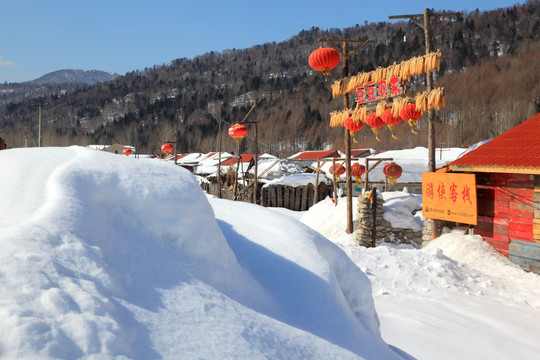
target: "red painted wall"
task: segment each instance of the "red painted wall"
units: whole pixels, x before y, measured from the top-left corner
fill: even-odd
[[[534,176],[521,174],[476,173],[478,205],[478,223],[475,227],[475,233],[480,235],[500,252],[508,258],[508,250],[510,239],[533,242],[534,200]]]

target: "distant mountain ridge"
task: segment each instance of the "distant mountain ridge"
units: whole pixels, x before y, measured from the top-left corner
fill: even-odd
[[[64,70],[60,70],[49,73],[29,82],[40,85],[47,84],[73,83],[91,85],[107,81],[113,80],[121,76],[120,74],[96,70],[68,69]]]
[[[253,149],[255,141],[244,141],[240,152],[261,151],[285,157],[303,150],[339,149],[343,147],[343,127],[331,128],[328,123],[331,112],[344,108],[344,99],[332,97],[331,84],[341,77],[339,69],[334,71],[332,77],[325,78],[308,65],[309,54],[319,46],[318,39],[371,39],[374,43],[367,46],[349,64],[349,74],[359,74],[397,63],[425,53],[424,32],[411,21],[391,23],[380,22],[339,29],[322,30],[315,27],[300,32],[286,41],[261,44],[245,49],[235,49],[207,53],[191,59],[181,58],[162,65],[129,72],[115,80],[89,85],[77,83],[38,84],[30,83],[0,84],[0,134],[11,147],[25,146],[25,139],[29,139],[29,146],[36,146],[38,134],[36,102],[48,103],[41,115],[47,122],[42,131],[43,144],[56,146],[121,143],[135,144],[142,153],[159,153],[162,142],[176,140],[179,152],[215,152],[223,138],[223,150],[238,151],[236,142],[226,135],[227,126],[242,120],[254,105],[249,121],[257,124],[259,144],[265,148]],[[441,51],[443,55],[435,80],[438,87],[444,88],[446,107],[436,112],[438,141],[450,147],[463,147],[497,135],[540,112],[540,0],[528,0],[524,5],[484,12],[474,11],[455,18],[437,22],[432,29],[433,48]],[[425,118],[419,122],[418,134],[411,137],[409,126],[398,126],[394,139],[388,129],[382,129],[379,143],[371,131],[358,132],[357,141],[365,148],[384,150],[400,147],[426,146],[428,139],[428,123]],[[413,95],[426,89],[425,76],[420,76],[407,83],[408,94]]]

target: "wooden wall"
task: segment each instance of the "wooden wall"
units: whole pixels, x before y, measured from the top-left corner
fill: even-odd
[[[532,175],[521,174],[477,173],[478,223],[475,227],[475,233],[481,235],[489,243],[505,256],[509,257],[509,244],[512,239],[530,242],[536,241],[540,242],[540,230],[538,234],[533,236],[533,227],[540,229],[540,217],[538,211],[534,210],[535,199],[539,199],[540,189],[540,182]]]
[[[291,210],[300,211],[308,210],[314,203],[314,185],[312,184],[302,186],[294,187],[283,185],[274,185],[262,188],[261,192],[260,205],[267,207],[283,207]],[[318,200],[321,201],[331,194],[333,188],[321,182],[318,188]]]
[[[534,208],[533,229],[533,241],[540,244],[540,175],[536,175],[534,182]]]

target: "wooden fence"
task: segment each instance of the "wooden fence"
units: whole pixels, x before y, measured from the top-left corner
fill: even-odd
[[[305,211],[314,204],[314,184],[309,184],[305,186],[294,187],[282,185],[276,185],[265,187],[258,187],[258,191],[257,204],[267,207],[283,207],[291,210],[300,211]],[[238,189],[237,196],[238,201],[252,202],[253,198],[253,187],[249,187],[242,192],[242,188]],[[328,196],[332,194],[333,188],[321,182],[318,188],[318,197],[319,201],[324,199]],[[218,196],[218,186],[214,183],[201,183],[201,188],[209,194]],[[234,196],[232,189],[221,188],[221,198],[233,200]]]
[[[312,184],[302,186],[294,187],[282,185],[277,185],[265,187],[261,189],[261,198],[260,205],[267,207],[281,207],[296,211],[304,211],[309,209],[314,203],[314,185]],[[332,193],[332,188],[323,183],[321,183],[318,188],[318,199],[321,200]]]

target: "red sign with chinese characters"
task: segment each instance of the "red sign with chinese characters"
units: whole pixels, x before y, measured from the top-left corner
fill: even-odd
[[[364,84],[357,85],[357,101],[359,104],[363,104],[382,99],[398,96],[403,94],[403,89],[401,85],[400,80],[398,77],[395,76],[390,79],[389,85],[386,80],[382,80],[377,83],[372,82],[368,82]]]
[[[423,217],[451,221],[460,223],[477,225],[477,202],[475,174],[469,174],[447,173],[425,172],[422,175],[422,197]]]

